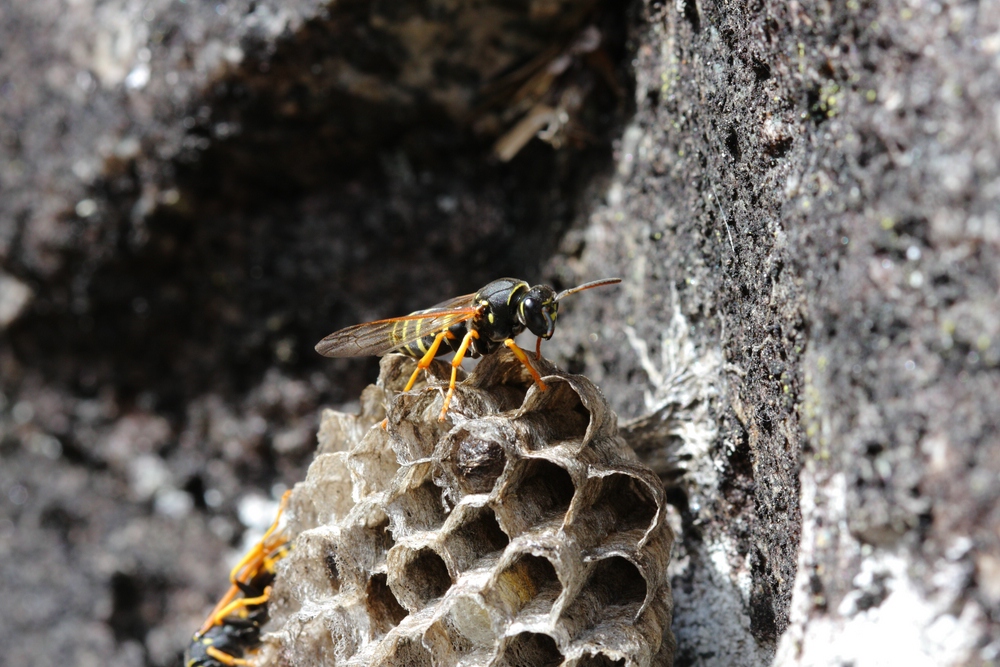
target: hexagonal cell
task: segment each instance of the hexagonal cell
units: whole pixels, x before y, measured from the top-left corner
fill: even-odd
[[[447,433],[451,426],[448,421],[442,422],[438,420],[443,399],[441,390],[418,389],[398,396],[391,405],[387,415],[387,429],[390,436],[390,444],[400,462],[411,462],[425,459],[431,456],[438,441]]]
[[[498,494],[500,505],[496,511],[503,530],[514,538],[531,528],[538,528],[544,524],[561,524],[576,491],[572,478],[565,468],[547,459],[533,458],[519,461],[513,465],[513,470]]]
[[[487,396],[493,401],[494,406],[493,413],[514,409],[522,405],[529,389],[535,384],[529,372],[510,350],[502,348],[494,353],[483,357],[472,371],[464,384],[468,388],[479,390],[477,393]],[[543,375],[548,375],[552,367],[550,363],[543,358],[535,367]]]
[[[365,605],[370,619],[373,632],[379,635],[383,635],[399,624],[408,614],[407,610],[400,604],[387,583],[387,575],[383,573],[373,575],[369,580],[365,593]]]
[[[412,466],[405,472],[405,476],[400,480],[395,491],[385,506],[393,525],[394,531],[400,538],[418,531],[435,530],[442,526],[447,516],[446,509],[442,502],[442,488],[436,485],[430,477],[430,464]]]
[[[513,446],[511,441],[513,437],[512,429],[504,424],[491,419],[481,419],[466,422],[452,430],[440,443],[437,450],[444,472],[452,486],[460,489],[463,494],[490,493],[502,473],[508,459],[507,450]]]
[[[525,632],[506,639],[499,661],[494,664],[498,667],[555,667],[563,663],[563,657],[555,640],[547,634]]]
[[[424,644],[432,649],[438,664],[446,664],[485,665],[489,663],[496,649],[497,638],[493,630],[490,615],[475,596],[459,596],[450,600],[451,606],[450,610],[431,625],[424,634]]]
[[[361,394],[359,412],[355,414],[348,414],[329,409],[323,409],[318,435],[317,454],[330,453],[338,451],[346,451],[356,446],[365,435],[371,426],[381,421],[385,415],[384,405],[386,401],[385,391],[379,387],[370,384]]]
[[[593,498],[590,506],[576,512],[572,521],[571,530],[585,547],[600,543],[609,534],[613,533],[623,540],[638,543],[656,519],[661,503],[645,482],[626,472],[615,472],[607,475],[591,477],[582,495]],[[635,530],[635,535],[624,535]]]
[[[446,564],[440,555],[428,546],[416,549],[397,544],[388,554],[387,563],[389,570],[389,584],[401,604],[412,612],[427,606],[429,602],[444,595],[453,583]]]
[[[391,532],[388,518],[381,509],[368,503],[362,503],[355,507],[345,520],[340,532],[339,544],[335,556],[342,589],[358,592],[365,590],[369,574],[377,570],[384,571],[386,552],[394,545],[395,541]]]
[[[336,561],[337,545],[336,535],[326,525],[301,533],[295,541],[294,547],[287,557],[278,563],[280,574],[275,591],[283,593],[288,581],[296,581],[297,595],[316,600],[326,600],[335,596],[341,588],[341,579]],[[323,567],[317,567],[317,563],[322,563]]]
[[[566,630],[574,637],[600,624],[613,624],[617,622],[631,623],[641,609],[647,593],[647,582],[638,568],[624,557],[613,556],[594,563],[581,590],[563,612],[561,618]],[[606,636],[601,643],[615,644]]]
[[[392,448],[389,434],[382,428],[371,428],[357,446],[350,451],[347,464],[352,473],[352,481],[354,485],[354,497],[363,498],[388,487],[400,467],[395,453]]]
[[[563,588],[553,564],[546,558],[528,553],[523,553],[516,556],[508,565],[498,572],[488,590],[484,592],[484,597],[494,609],[501,610],[508,618],[513,619],[521,611],[530,612],[534,610],[548,611],[561,593]]]
[[[296,531],[302,530],[302,526],[313,526],[326,521],[331,514],[337,519],[344,517],[350,511],[354,504],[352,496],[352,476],[346,462],[348,457],[347,451],[318,455],[311,464],[305,481],[301,484],[309,487],[309,494],[299,494],[292,506],[292,522]]]
[[[489,506],[460,505],[456,510],[458,524],[451,528],[445,538],[445,547],[451,555],[459,571],[464,571],[482,559],[496,560],[511,540],[501,528],[494,512]]]
[[[553,381],[546,391],[539,391],[532,394],[523,407],[516,419],[519,424],[528,425],[531,436],[528,445],[531,450],[543,449],[567,440],[583,440],[591,421],[591,412],[585,405],[576,390],[568,381]]]

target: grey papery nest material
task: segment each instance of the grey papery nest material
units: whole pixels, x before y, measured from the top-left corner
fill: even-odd
[[[445,423],[438,420],[446,372],[439,362],[430,368],[431,381],[400,395],[415,362],[395,354],[382,359],[379,383],[364,390],[360,415],[325,412],[317,457],[292,496],[290,530],[296,537],[292,554],[281,563],[271,603],[272,622],[260,656],[261,666],[366,665],[482,665],[539,667],[545,665],[670,665],[673,659],[672,600],[667,571],[673,534],[666,522],[662,484],[617,435],[617,419],[598,389],[588,380],[533,359],[550,389],[540,392],[514,356],[504,349],[483,359],[457,390]]]

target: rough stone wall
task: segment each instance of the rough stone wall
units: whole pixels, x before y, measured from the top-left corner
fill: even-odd
[[[0,529],[1,643],[11,664],[170,665],[224,580],[223,553],[237,551],[254,502],[303,476],[321,406],[352,401],[375,374],[374,363],[322,362],[309,351],[315,340],[339,325],[423,307],[507,273],[566,285],[616,273],[626,279],[619,291],[574,295],[546,352],[561,366],[595,379],[625,418],[633,445],[666,482],[678,539],[673,563],[678,664],[991,664],[1000,652],[997,412],[1000,312],[997,301],[1000,9],[996,2],[639,2],[599,15],[626,99],[607,89],[584,105],[583,147],[554,150],[536,140],[505,166],[489,158],[495,134],[478,135],[460,111],[494,72],[571,39],[573,3],[525,2],[522,22],[472,16],[465,26],[499,27],[501,57],[448,59],[450,40],[427,28],[476,4],[283,3],[49,2],[0,6],[0,153]]]
[[[644,447],[654,432],[672,435],[683,464],[699,449],[711,459],[716,476],[688,477],[679,490],[682,524],[675,588],[679,664],[767,664],[777,641],[776,665],[991,664],[998,659],[997,486],[998,293],[998,142],[1000,138],[997,4],[692,2],[644,4],[635,25],[637,112],[615,147],[618,171],[596,198],[588,222],[567,238],[553,271],[622,273],[627,279],[617,299],[592,300],[572,316],[590,323],[555,343],[614,396],[633,396],[616,404],[626,415],[662,410],[663,420],[644,418],[635,432]],[[712,368],[721,347],[709,412],[719,425],[718,439],[700,449],[698,433],[681,434],[676,414],[691,409],[697,377]],[[678,330],[685,331],[704,367],[687,378],[680,376]],[[686,330],[668,319],[675,306]]]

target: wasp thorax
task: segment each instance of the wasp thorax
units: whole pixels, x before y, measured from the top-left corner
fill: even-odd
[[[538,337],[548,339],[553,335],[558,309],[558,304],[555,291],[550,287],[543,285],[538,285],[531,288],[520,301],[517,311],[519,321],[532,333]]]
[[[549,387],[541,392],[521,362],[506,347],[486,356],[456,389],[451,423],[437,421],[448,371],[440,363],[430,366],[431,386],[398,393],[416,363],[396,354],[383,359],[379,384],[362,394],[362,413],[356,416],[326,411],[320,431],[320,449],[306,479],[292,494],[290,530],[297,535],[292,552],[280,565],[270,608],[272,623],[257,662],[258,667],[385,666],[510,667],[514,665],[665,667],[672,663],[671,596],[667,567],[673,536],[665,517],[664,489],[656,475],[638,462],[618,434],[616,418],[598,389],[584,377],[563,372],[543,359],[534,361]]]

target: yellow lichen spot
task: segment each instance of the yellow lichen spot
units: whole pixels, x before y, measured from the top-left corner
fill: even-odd
[[[871,90],[866,91],[865,96],[866,100],[870,103],[874,103],[877,99],[877,91],[873,89],[869,89]]]
[[[983,351],[987,350],[990,346],[991,340],[989,336],[985,334],[981,334],[977,339],[976,344],[979,351]]]
[[[895,225],[895,220],[889,216],[884,216],[880,222],[882,229],[887,230],[887,231],[893,229]]]
[[[821,371],[825,370],[828,364],[828,359],[824,356],[819,356],[817,359],[817,368]]]

